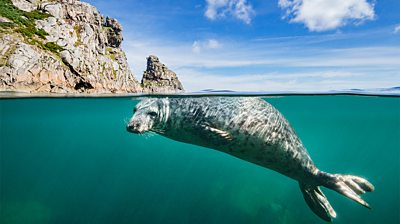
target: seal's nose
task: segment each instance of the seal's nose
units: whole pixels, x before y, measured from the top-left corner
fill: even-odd
[[[139,124],[135,123],[131,123],[133,122],[129,123],[126,127],[127,131],[133,133],[139,133],[138,128],[139,128]]]
[[[132,123],[128,123],[126,127],[126,130],[129,132],[134,133],[134,125]]]

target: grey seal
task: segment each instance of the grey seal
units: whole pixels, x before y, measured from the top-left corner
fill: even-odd
[[[357,202],[370,209],[369,204],[362,199],[360,195],[374,190],[374,186],[365,179],[357,176],[340,174],[332,174],[319,170],[314,163],[294,130],[281,113],[270,104],[260,98],[246,97],[196,97],[194,98],[147,98],[138,103],[134,109],[134,113],[127,126],[128,131],[134,133],[154,132],[177,141],[201,146],[217,150],[258,165],[278,172],[299,182],[300,189],[306,202],[312,211],[325,221],[330,221],[336,217],[336,213],[323,193],[319,186],[323,186],[333,190]]]

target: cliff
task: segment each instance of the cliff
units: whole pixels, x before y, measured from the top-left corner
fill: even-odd
[[[120,47],[123,39],[122,34],[122,27],[118,21],[112,18],[102,16],[96,8],[86,3],[75,0],[0,0],[0,90],[14,90],[34,93],[38,92],[67,93],[122,93],[153,92],[165,89],[169,92],[175,92],[175,87],[155,88],[144,88],[134,77],[128,65],[125,54]],[[149,80],[146,84],[154,82],[168,85],[168,82],[157,82],[165,76],[158,79]]]
[[[168,69],[166,65],[165,65],[160,62],[158,57],[152,55],[147,58],[147,66],[146,71],[144,71],[143,77],[141,83],[143,87],[143,92],[161,92],[165,93],[178,92],[183,92],[184,89],[181,83],[178,79],[176,74],[172,71]]]

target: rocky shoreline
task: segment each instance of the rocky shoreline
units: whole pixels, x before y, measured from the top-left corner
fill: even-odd
[[[123,41],[121,24],[113,18],[102,16],[94,6],[77,0],[0,0],[0,13],[0,91],[11,91],[31,93],[87,94],[142,93],[171,93],[184,91],[183,87],[175,73],[171,71],[155,56],[148,56],[147,61],[147,67],[140,84],[135,78],[129,67],[125,54],[121,47]]]

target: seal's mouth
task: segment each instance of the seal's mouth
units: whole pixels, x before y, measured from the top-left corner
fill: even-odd
[[[128,126],[127,125],[126,130],[131,133],[139,134],[140,132],[131,128]]]
[[[126,126],[126,130],[131,133],[137,134],[141,134],[145,132],[144,130],[141,130],[141,128],[134,125],[129,124]]]
[[[140,131],[131,127],[127,126],[126,129],[128,132],[136,134],[140,134],[144,132],[142,131]]]

